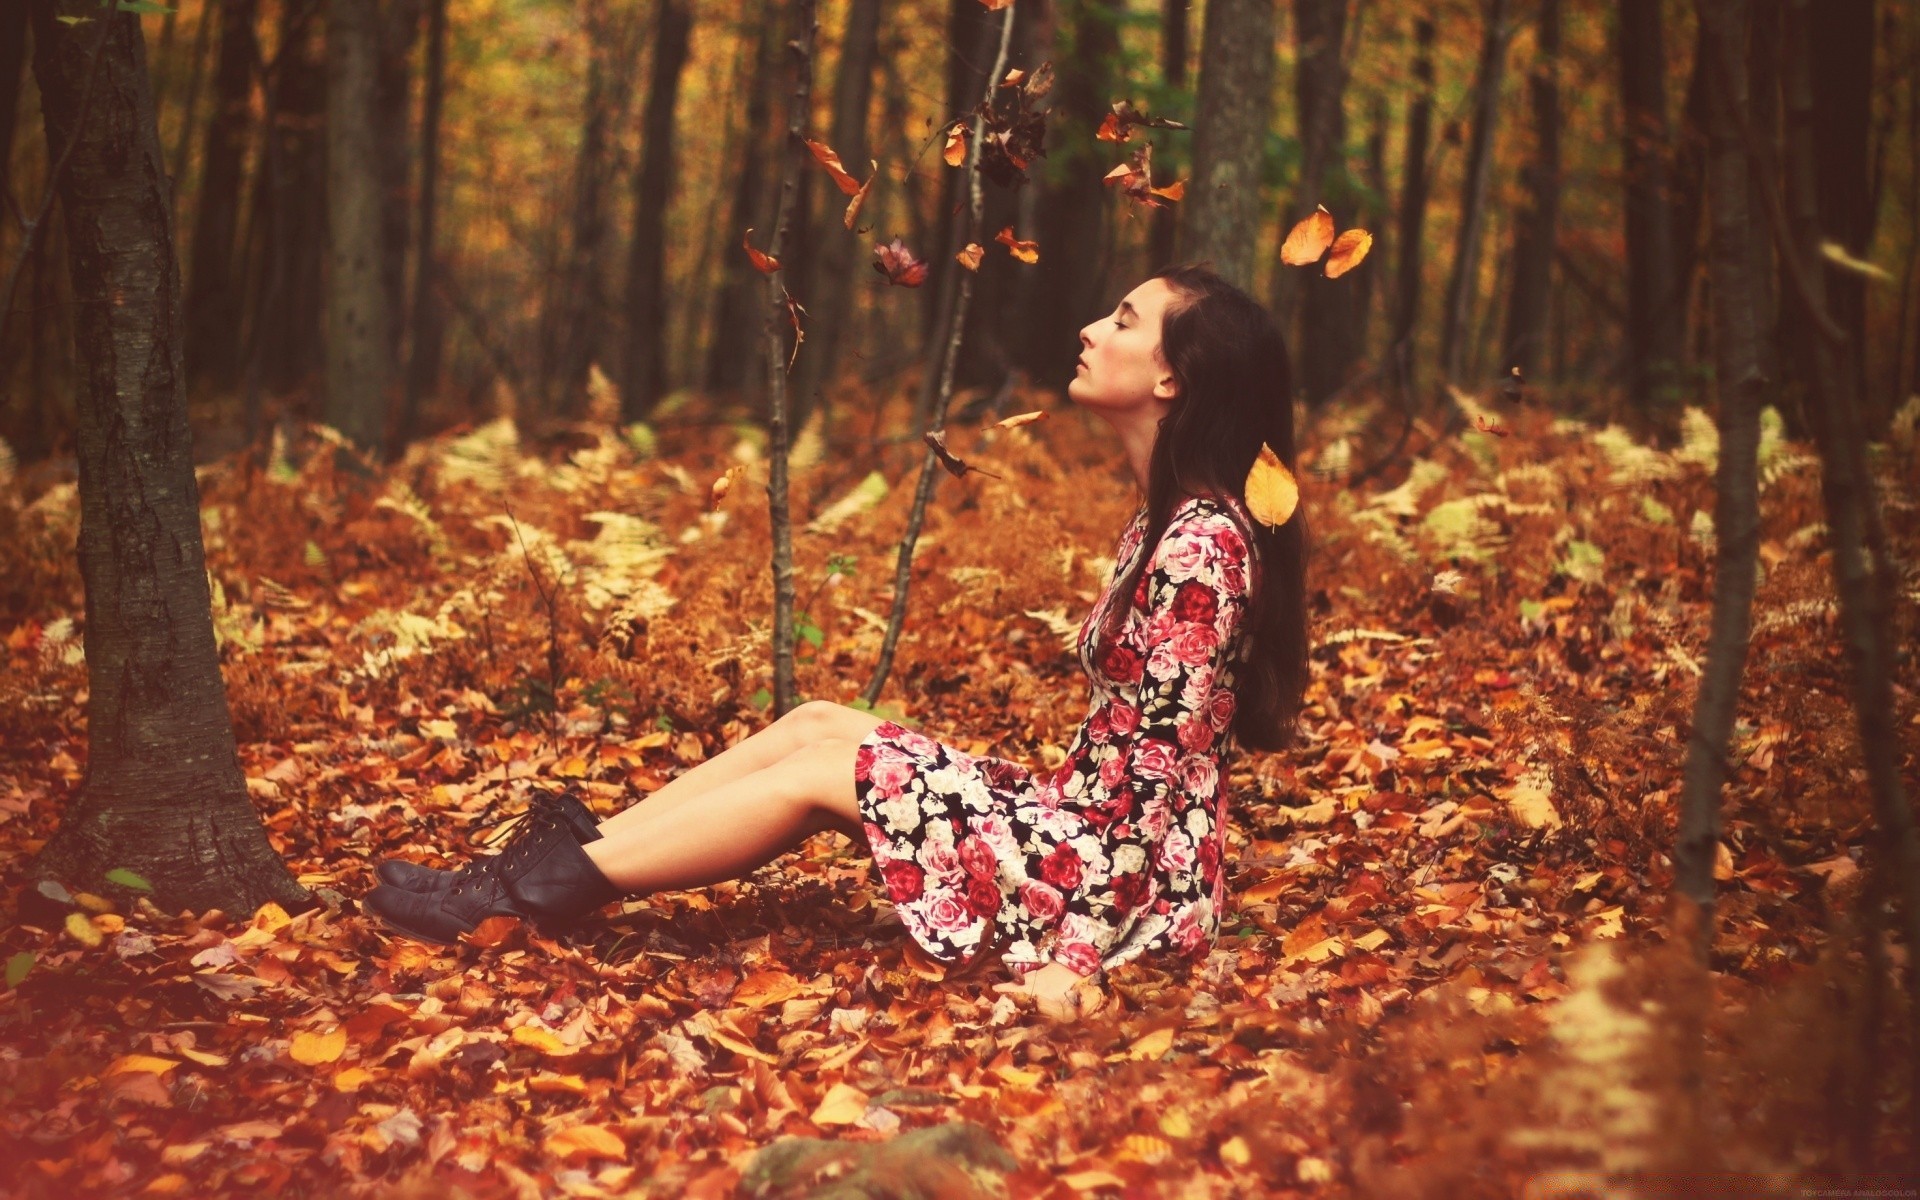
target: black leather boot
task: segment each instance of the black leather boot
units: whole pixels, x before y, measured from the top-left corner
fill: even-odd
[[[554,933],[623,894],[598,869],[575,838],[573,827],[564,821],[528,822],[500,854],[457,875],[446,889],[418,893],[390,885],[375,887],[362,904],[394,930],[428,941],[452,943],[490,916],[507,915],[533,920],[543,933]]]
[[[526,821],[560,821],[571,827],[577,840],[582,844],[600,839],[598,820],[587,806],[572,792],[536,793],[531,799]],[[376,875],[381,883],[416,892],[427,892],[449,888],[462,873],[485,868],[498,855],[476,860],[457,870],[436,869],[399,859],[384,860],[376,868]]]

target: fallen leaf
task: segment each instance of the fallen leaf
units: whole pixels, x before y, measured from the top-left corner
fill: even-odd
[[[335,1062],[342,1056],[347,1044],[347,1032],[344,1026],[336,1026],[324,1032],[303,1031],[294,1037],[289,1049],[290,1057],[302,1065],[313,1066]]]
[[[115,1059],[103,1073],[108,1076],[125,1073],[136,1073],[163,1074],[177,1068],[180,1064],[175,1060],[140,1054],[128,1054]]]
[[[816,1126],[852,1125],[865,1114],[869,1098],[866,1093],[844,1082],[837,1082],[828,1091],[809,1118]]]
[[[613,1130],[601,1125],[584,1124],[569,1127],[547,1135],[542,1144],[546,1152],[554,1157],[569,1161],[593,1158],[624,1160],[628,1154],[626,1144]]]
[[[577,1048],[566,1044],[558,1035],[543,1027],[531,1024],[521,1024],[511,1031],[510,1040],[516,1044],[530,1047],[550,1056],[567,1056],[577,1053]]]

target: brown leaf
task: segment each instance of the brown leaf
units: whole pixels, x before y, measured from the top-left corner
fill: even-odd
[[[1000,476],[968,464],[951,453],[946,446],[944,431],[929,431],[923,435],[923,439],[929,447],[934,450],[943,467],[957,478],[963,478],[970,470],[996,478]]]
[[[807,138],[805,143],[815,159],[825,168],[844,195],[853,196],[862,190],[862,185],[846,171],[837,153],[827,143]]]
[[[843,215],[843,227],[852,230],[859,212],[866,201],[873,184],[878,177],[877,160],[870,160],[870,174],[868,179],[852,196]]]
[[[967,157],[970,132],[965,122],[958,122],[949,129],[941,157],[949,166],[958,167],[963,165]]]
[[[1029,423],[1047,418],[1050,414],[1045,410],[1036,410],[1030,412],[1012,415],[995,423],[995,427],[1006,429],[1016,428]]]
[[[1325,278],[1337,278],[1351,270],[1367,257],[1372,245],[1372,235],[1366,231],[1358,229],[1349,229],[1340,233],[1331,246],[1324,269]]]
[[[1317,207],[1315,212],[1298,222],[1287,235],[1281,251],[1281,261],[1288,265],[1307,265],[1318,261],[1333,241],[1335,232],[1333,216],[1323,207]]]
[[[765,274],[772,274],[780,269],[780,264],[777,259],[753,247],[747,239],[753,231],[750,226],[743,235],[742,246],[746,251],[755,268]]]
[[[876,262],[872,265],[885,276],[889,284],[907,287],[918,287],[926,281],[929,268],[925,261],[916,258],[910,250],[900,239],[896,238],[889,245],[875,245]]]
[[[995,237],[995,241],[1008,247],[1010,254],[1020,261],[1031,264],[1037,263],[1039,256],[1038,242],[1032,241],[1020,241],[1014,237],[1013,228],[1009,225],[1001,230]]]

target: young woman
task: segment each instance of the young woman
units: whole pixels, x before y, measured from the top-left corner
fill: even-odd
[[[825,701],[809,702],[602,823],[572,797],[546,797],[503,852],[448,873],[390,860],[365,904],[397,931],[448,942],[494,913],[562,924],[624,895],[698,887],[746,875],[820,830],[837,830],[872,851],[874,870],[912,937],[935,959],[966,963],[994,944],[1017,984],[1000,986],[1070,1016],[1100,994],[1091,981],[1102,971],[1153,949],[1202,958],[1215,938],[1224,900],[1225,764],[1235,745],[1277,750],[1291,744],[1306,673],[1304,514],[1272,529],[1252,520],[1242,486],[1263,442],[1291,467],[1294,461],[1289,363],[1278,327],[1261,305],[1202,265],[1164,269],[1130,291],[1111,314],[1085,327],[1069,399],[1110,423],[1145,501],[1118,540],[1112,577],[1080,628],[1078,654],[1092,684],[1091,706],[1058,769],[1037,773],[1008,760],[970,754],[867,713]]]

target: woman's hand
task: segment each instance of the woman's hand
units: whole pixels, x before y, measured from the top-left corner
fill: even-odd
[[[994,985],[994,990],[1033,1003],[1042,1014],[1056,1022],[1074,1021],[1101,1011],[1106,1007],[1107,998],[1096,977],[1082,976],[1060,963],[1049,963],[1030,972],[1022,980]]]

